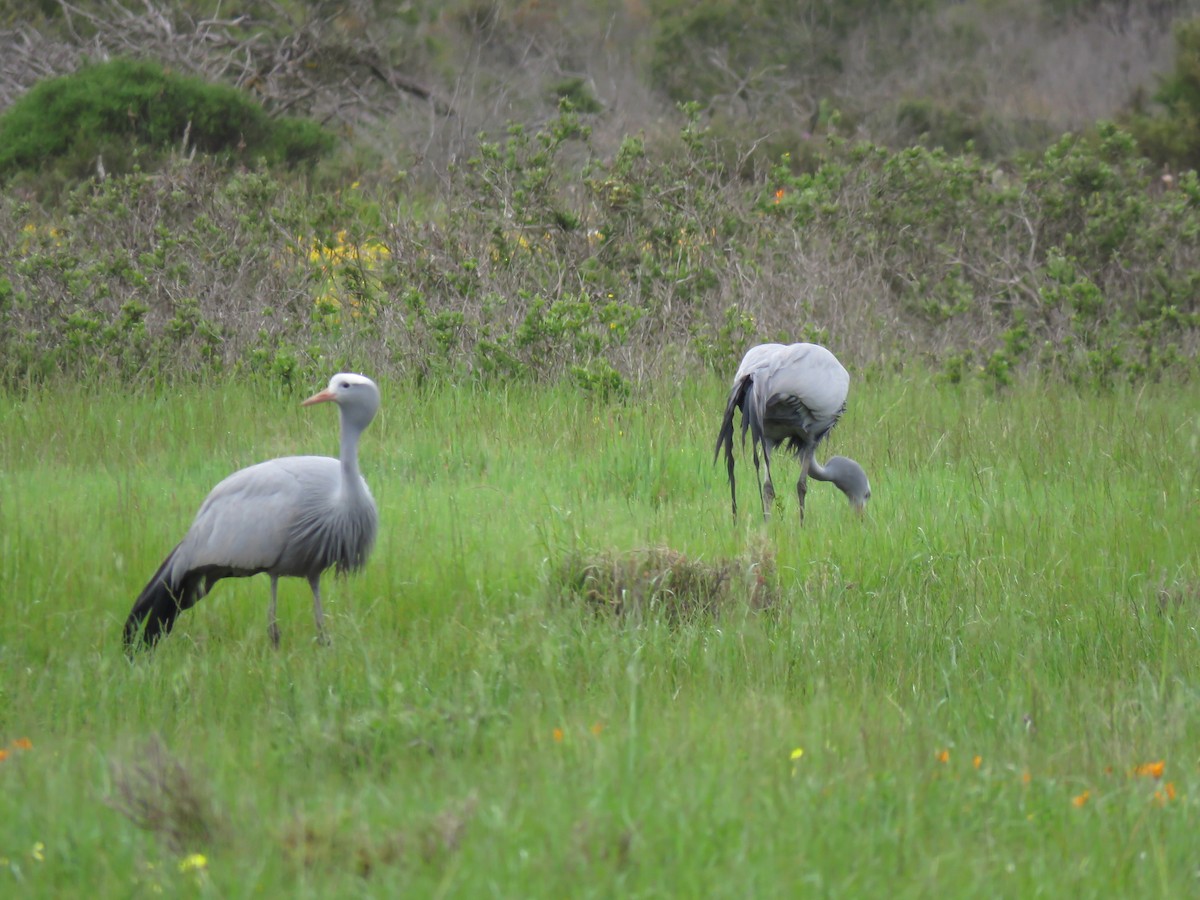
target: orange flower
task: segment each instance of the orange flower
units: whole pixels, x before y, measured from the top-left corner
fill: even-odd
[[[1027,770],[1022,773],[1022,784],[1028,785],[1032,780],[1032,774]]]
[[[1154,791],[1154,797],[1159,806],[1164,805],[1168,802],[1174,800],[1176,796],[1176,789],[1173,782],[1167,782],[1162,789]]]
[[[942,749],[936,755],[936,760],[940,763],[944,764],[949,762],[950,757],[950,753],[948,749]]]
[[[1133,771],[1133,775],[1141,777],[1152,777],[1156,779],[1160,779],[1164,773],[1165,765],[1165,761],[1161,761],[1147,763],[1136,766]]]
[[[972,762],[974,769],[979,769],[982,763],[982,759],[981,755],[974,755]]]
[[[22,750],[28,750],[32,749],[32,741],[26,737],[24,738],[20,738],[14,741],[12,746],[17,749]]]
[[[562,729],[558,727],[555,727],[552,732],[552,737],[555,742],[562,742],[564,738],[564,733]]]
[[[604,723],[600,721],[595,721],[591,727],[591,731],[594,735],[599,736],[603,731],[605,727]]]
[[[0,762],[4,761],[7,757],[9,755],[7,750],[0,749]]]
[[[1080,808],[1084,806],[1088,802],[1090,795],[1090,791],[1085,790],[1080,794],[1073,798],[1071,802],[1075,807]]]
[[[777,205],[782,201],[786,193],[784,189],[780,187],[775,193],[774,197],[774,201]]]

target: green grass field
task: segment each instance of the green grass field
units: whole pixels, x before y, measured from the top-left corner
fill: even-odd
[[[739,455],[740,520],[732,522],[723,466],[711,464],[725,381],[657,387],[624,404],[593,401],[565,388],[414,392],[384,381],[384,409],[363,440],[361,465],[380,506],[381,535],[364,574],[324,582],[332,646],[317,646],[306,584],[280,584],[281,650],[273,652],[266,634],[267,577],[222,582],[153,653],[126,660],[119,632],[135,596],[183,531],[209,488],[234,469],[276,455],[337,452],[337,416],[331,408],[298,406],[319,383],[282,395],[239,384],[140,395],[73,389],[0,399],[0,785],[0,890],[9,896],[256,896],[663,897],[1196,896],[1200,885],[1200,389],[1191,384],[1083,395],[1056,385],[995,396],[910,375],[855,381],[849,412],[822,452],[855,456],[871,475],[874,501],[860,520],[832,485],[812,484],[805,528],[797,525],[793,462],[777,464],[781,508],[763,525],[751,465]],[[717,613],[680,613],[669,593],[621,618],[563,590],[563,571],[609,555],[659,548],[735,572]],[[763,609],[745,602],[754,573],[767,573],[776,600]]]

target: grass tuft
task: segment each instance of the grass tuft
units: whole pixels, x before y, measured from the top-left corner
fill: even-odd
[[[367,878],[387,868],[415,860],[428,865],[441,863],[461,849],[465,835],[478,807],[478,796],[473,791],[459,801],[448,805],[429,819],[407,828],[391,829],[378,834],[369,828],[359,826],[347,831],[338,819],[318,821],[307,815],[300,815],[284,829],[280,839],[287,858],[295,865],[305,870],[347,869],[362,878]]]
[[[168,751],[157,734],[146,742],[135,761],[113,761],[110,767],[114,791],[107,802],[138,826],[162,839],[170,850],[178,854],[210,849],[223,841],[226,829],[223,819],[201,779]]]
[[[598,554],[572,553],[561,564],[550,588],[556,596],[581,600],[594,607],[621,616],[663,615],[668,621],[680,621],[702,616],[717,615],[732,608],[763,609],[774,605],[779,597],[774,555],[765,548],[758,548],[736,558],[720,558],[708,561],[665,547],[635,549],[627,552],[604,551]]]

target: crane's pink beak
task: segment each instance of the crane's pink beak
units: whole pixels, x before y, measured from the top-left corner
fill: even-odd
[[[307,406],[323,402],[332,401],[336,400],[336,395],[332,391],[327,388],[302,401],[302,406]]]

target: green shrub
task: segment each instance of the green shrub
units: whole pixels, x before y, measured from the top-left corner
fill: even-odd
[[[240,90],[170,73],[155,63],[118,59],[82,68],[75,73],[39,82],[0,116],[0,180],[55,162],[75,178],[92,172],[100,157],[108,174],[128,172],[141,147],[158,152],[184,143],[206,153],[227,155],[247,162],[263,158],[269,163],[291,165],[315,159],[332,148],[334,137],[307,119],[273,119]]]
[[[1153,98],[1162,110],[1151,112],[1138,109],[1129,118],[1128,127],[1136,137],[1145,153],[1155,161],[1177,169],[1200,168],[1200,17],[1177,25],[1174,31],[1176,47],[1175,67],[1171,74],[1163,78]]]
[[[404,216],[404,184],[373,194],[353,183],[324,195],[278,172],[230,171],[209,159],[177,159],[156,174],[137,172],[78,187],[54,213],[21,201],[16,191],[0,194],[0,263],[0,380],[10,384],[53,377],[201,376],[247,368],[278,381],[303,380],[339,368],[420,379],[504,382],[563,379],[596,396],[621,396],[641,377],[706,368],[729,375],[748,345],[765,340],[810,340],[830,345],[853,366],[870,359],[927,360],[955,383],[974,378],[1001,390],[1032,368],[1095,386],[1195,373],[1200,323],[1200,178],[1184,172],[1173,191],[1150,190],[1154,177],[1129,134],[1105,124],[1085,138],[1066,136],[1043,154],[1001,168],[970,154],[915,147],[899,151],[827,137],[799,168],[787,152],[764,180],[730,164],[730,137],[710,133],[693,103],[675,140],[663,144],[628,135],[614,152],[598,154],[579,115],[564,103],[559,116],[537,130],[514,126],[502,140],[482,139],[446,183],[436,215]]]

